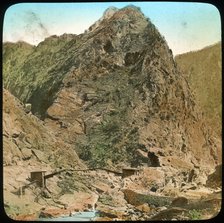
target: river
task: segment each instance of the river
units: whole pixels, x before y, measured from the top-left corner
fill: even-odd
[[[71,216],[60,217],[56,218],[40,218],[37,220],[42,221],[90,221],[94,220],[94,219],[96,216],[97,211],[91,211],[87,212],[80,212],[76,213]]]

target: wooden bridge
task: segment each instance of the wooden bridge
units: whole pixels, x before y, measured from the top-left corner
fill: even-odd
[[[126,168],[122,169],[122,172],[117,172],[119,171],[112,170],[105,168],[89,168],[87,169],[64,169],[45,175],[46,171],[33,171],[30,173],[31,175],[29,179],[30,183],[27,184],[23,186],[19,189],[21,196],[24,192],[24,190],[32,184],[36,183],[37,185],[43,189],[47,188],[46,187],[46,180],[54,176],[66,171],[69,172],[76,172],[80,171],[84,172],[91,171],[99,170],[103,170],[110,173],[114,173],[116,175],[124,177],[122,178],[138,173],[139,171],[139,170],[135,168]]]
[[[82,171],[84,172],[89,171],[102,170],[113,173],[117,175],[122,175],[122,172],[120,172],[112,170],[105,168],[90,168],[88,169],[66,169],[60,170],[44,176],[45,180],[46,179],[53,177],[53,176],[61,173],[65,171],[70,171],[74,172],[77,171],[75,172]]]
[[[57,171],[54,172],[46,175],[45,174],[46,171],[35,171],[31,172],[31,176],[29,180],[30,180],[32,184],[34,181],[38,184],[37,185],[43,188],[47,187],[46,186],[46,180],[56,175],[61,174],[61,173],[66,171],[69,172],[76,172],[80,171],[84,172],[88,171],[103,170],[107,172],[110,172],[115,174],[118,175],[122,176],[122,172],[120,172],[112,170],[105,168],[90,168],[88,169],[64,169]]]

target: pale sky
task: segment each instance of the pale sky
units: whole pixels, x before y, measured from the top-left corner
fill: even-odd
[[[7,9],[4,19],[3,30],[3,42],[9,41],[14,42],[22,40],[34,45],[36,45],[50,35],[60,35],[66,33],[78,34],[82,33],[101,17],[106,9],[111,6],[115,6],[119,9],[130,4],[140,7],[142,12],[152,21],[166,40],[174,55],[186,52],[197,50],[209,45],[216,43],[221,40],[221,21],[219,11],[215,6],[206,3],[168,2],[106,2],[102,3],[21,3],[13,5]]]

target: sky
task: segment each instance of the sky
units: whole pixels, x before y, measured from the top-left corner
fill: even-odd
[[[3,30],[3,42],[10,41],[10,42],[25,41],[31,44],[36,45],[47,37],[53,35],[61,35],[65,33],[69,33],[78,34],[82,33],[86,30],[96,21],[102,16],[104,11],[110,6],[114,6],[120,9],[130,4],[140,7],[145,16],[151,20],[165,38],[174,55],[197,50],[221,41],[221,21],[220,14],[217,8],[211,4],[203,3],[174,2],[106,2],[102,3],[21,3],[13,5],[7,9],[4,17]]]

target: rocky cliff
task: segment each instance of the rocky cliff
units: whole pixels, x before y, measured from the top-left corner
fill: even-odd
[[[4,117],[5,144],[4,155],[5,165],[13,161],[13,151],[17,151],[19,160],[23,161],[41,151],[44,159],[59,167],[61,162],[65,165],[97,167],[106,167],[116,171],[125,166],[150,168],[149,174],[145,173],[133,187],[147,189],[155,184],[159,187],[170,185],[175,188],[180,188],[184,185],[195,182],[199,185],[206,185],[206,175],[210,174],[221,161],[221,144],[219,139],[215,137],[202,115],[192,94],[186,78],[178,69],[168,45],[155,26],[142,13],[139,8],[129,6],[119,10],[115,8],[108,9],[101,18],[84,33],[79,35],[72,35],[52,36],[46,39],[36,47],[23,43],[5,43],[3,52],[4,86],[24,103],[32,103],[32,114],[26,114],[22,111],[7,113],[7,97],[17,100],[7,92],[4,93]],[[14,116],[18,121],[16,135],[6,130],[9,122]],[[77,181],[66,178],[64,184],[69,192],[75,190]],[[104,175],[100,175],[98,180],[95,176],[86,182],[93,189],[92,182],[98,185]],[[12,151],[9,143],[15,144],[18,140],[22,144]],[[118,185],[118,188],[122,187],[121,179],[114,178]],[[49,157],[48,151],[54,154],[58,152],[60,156]],[[19,139],[21,132],[24,133],[24,141]],[[154,179],[151,173],[158,174],[158,179]],[[111,186],[111,179],[109,176],[107,184]],[[41,124],[32,123],[37,119]],[[122,193],[117,188],[116,194]],[[8,138],[14,138],[12,142]],[[41,121],[36,116],[41,117]]]
[[[23,104],[6,90],[4,88],[3,93],[3,148],[4,146],[3,155],[3,166],[17,165],[27,166],[28,162],[31,167],[33,163],[41,165],[41,164],[47,164],[53,168],[60,167],[75,167],[76,165],[79,167],[83,167],[83,165],[80,161],[74,149],[71,145],[67,144],[63,141],[61,139],[55,138],[54,134],[49,129],[45,127],[44,123],[35,116],[28,112]]]

